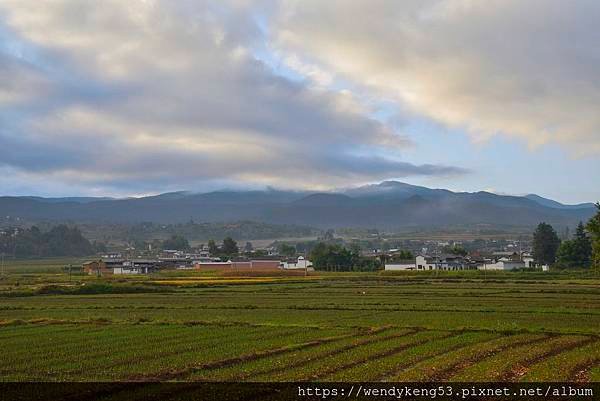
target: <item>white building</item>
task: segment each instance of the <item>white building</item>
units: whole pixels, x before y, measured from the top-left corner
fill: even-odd
[[[416,269],[420,271],[427,270],[444,270],[448,271],[461,270],[470,270],[476,268],[474,264],[467,258],[457,255],[450,255],[428,256],[418,255],[415,262]]]
[[[388,271],[407,271],[416,270],[416,265],[415,261],[409,260],[401,260],[399,261],[387,263],[385,265],[385,270]]]
[[[280,266],[284,269],[312,269],[312,262],[306,259],[302,256],[301,256],[295,261],[283,261]]]
[[[480,270],[512,270],[526,267],[526,263],[522,260],[517,260],[509,258],[504,257],[499,259],[495,262],[491,263],[485,263],[477,268]]]

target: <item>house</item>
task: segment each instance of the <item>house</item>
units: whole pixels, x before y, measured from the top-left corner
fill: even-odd
[[[430,256],[420,255],[415,258],[416,269],[419,271],[428,270],[445,270],[449,271],[458,270],[473,270],[477,269],[476,265],[467,258],[459,255],[448,254],[450,255],[442,255]]]
[[[526,267],[524,262],[521,260],[512,260],[508,258],[501,258],[496,261],[492,263],[488,262],[483,264],[484,265],[478,267],[479,270],[512,270]]]
[[[401,260],[395,261],[388,263],[385,264],[385,270],[388,271],[397,271],[416,270],[416,261],[411,259],[412,260]]]
[[[526,263],[523,259],[518,253],[514,252],[509,255],[507,255],[487,261],[482,265],[477,268],[480,270],[512,270],[527,267]],[[527,264],[531,263],[528,260]]]
[[[158,270],[160,266],[160,262],[156,260],[142,259],[131,259],[133,260],[124,261],[121,266],[113,268],[113,274],[148,274]]]
[[[95,275],[99,276],[113,273],[112,269],[108,269],[106,263],[102,260],[96,260],[92,261],[87,261],[82,264],[83,272],[89,275]]]
[[[294,260],[294,259],[286,261],[281,262],[281,268],[285,270],[288,269],[312,269],[312,262],[311,262],[303,257],[304,256],[299,256],[298,258]]]

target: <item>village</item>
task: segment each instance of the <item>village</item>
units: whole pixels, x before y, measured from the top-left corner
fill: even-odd
[[[111,275],[149,274],[164,270],[210,271],[227,272],[284,272],[303,271],[307,273],[315,270],[308,253],[298,253],[294,247],[288,246],[293,252],[281,255],[275,246],[255,252],[237,251],[237,254],[224,256],[211,253],[205,245],[192,251],[168,249],[159,252],[151,258],[130,252],[124,253],[119,252],[102,254],[98,259],[85,261],[82,266],[83,273],[96,276]],[[379,249],[360,250],[361,258],[379,263],[383,271],[459,271],[463,270],[506,271],[535,268],[545,271],[550,270],[548,266],[535,263],[531,252],[514,249],[515,245],[511,242],[503,250],[488,252],[475,251],[468,253],[455,245],[450,249],[447,242],[438,242],[431,248],[424,248],[413,256],[413,252],[396,249],[383,250]],[[463,250],[458,255],[456,249]]]

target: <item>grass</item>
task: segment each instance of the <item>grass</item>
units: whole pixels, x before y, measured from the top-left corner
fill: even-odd
[[[426,274],[326,273],[307,276],[276,276],[240,277],[191,272],[165,272],[149,276],[112,277],[70,276],[62,271],[65,259],[13,263],[0,280],[0,342],[4,351],[0,363],[0,381],[117,381],[140,380],[217,381],[346,380],[426,381],[431,380],[588,381],[599,380],[600,280],[584,275],[528,272],[489,274],[485,277],[475,272]]]

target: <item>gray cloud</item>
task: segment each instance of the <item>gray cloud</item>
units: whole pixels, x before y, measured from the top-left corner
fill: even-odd
[[[329,187],[410,175],[452,175],[466,172],[453,166],[414,165],[400,161],[399,154],[411,141],[368,115],[368,111],[348,93],[330,91],[273,74],[269,67],[254,57],[252,52],[264,36],[246,3],[234,1],[138,2],[70,0],[47,2],[7,0],[0,5],[0,37],[10,46],[0,47],[0,70],[4,76],[0,89],[0,147],[11,150],[0,155],[0,165],[18,172],[14,180],[26,178],[34,182],[47,179],[62,187],[121,190],[126,187],[150,191],[173,187],[185,187],[216,180],[283,186]]]

